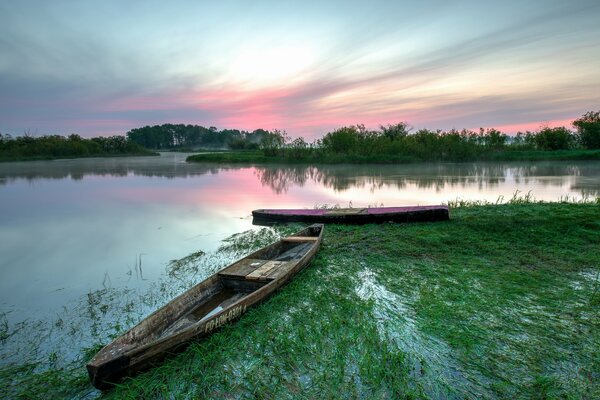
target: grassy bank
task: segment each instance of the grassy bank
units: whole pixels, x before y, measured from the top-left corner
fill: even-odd
[[[480,160],[484,161],[557,161],[580,160],[600,160],[600,150],[561,150],[551,151],[531,150],[529,151],[507,151],[496,153],[492,153],[488,156]]]
[[[344,163],[357,164],[383,164],[408,163],[430,161],[449,161],[447,160],[432,160],[420,158],[416,156],[408,156],[400,155],[396,156],[383,154],[367,156],[363,155],[335,154],[316,154],[300,157],[267,156],[261,151],[229,151],[216,153],[191,155],[187,158],[187,162],[243,163],[256,163],[260,164],[268,163],[303,164],[340,164]],[[466,162],[473,161],[549,161],[572,160],[600,160],[600,150],[565,150],[551,151],[530,150],[526,151],[510,151],[490,152],[454,161]]]
[[[463,206],[452,209],[450,222],[406,225],[327,226],[323,246],[313,263],[275,296],[207,340],[192,344],[188,349],[154,369],[126,382],[102,396],[116,399],[157,398],[599,398],[600,387],[600,204],[536,204],[516,202],[509,205],[485,206]],[[7,388],[8,397],[39,398],[93,394],[80,365],[89,354],[82,351],[81,359],[70,367],[52,367],[42,372],[33,367],[13,365],[0,368],[0,386]],[[230,238],[219,251],[240,256],[284,234],[297,229],[298,225],[245,233]],[[174,264],[168,275],[199,270],[195,263],[208,255],[197,253]],[[104,312],[123,313],[122,308]],[[118,325],[114,333],[128,328]]]
[[[158,156],[159,153],[152,151],[147,150],[138,151],[129,153],[113,154],[102,153],[96,154],[75,155],[57,156],[48,155],[26,156],[0,156],[0,162],[8,162],[31,161],[39,161],[50,160],[67,159],[90,158],[108,158],[123,157],[146,156]]]

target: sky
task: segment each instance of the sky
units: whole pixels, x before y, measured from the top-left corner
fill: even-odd
[[[291,137],[316,138],[337,127],[361,123],[372,129],[389,123],[406,122],[415,129],[437,129],[494,127],[508,133],[570,123],[585,112],[600,109],[600,0],[409,1],[248,1],[48,1],[0,1],[0,133],[44,135],[77,133],[85,137],[122,134],[135,127],[166,123],[179,123],[247,130],[261,128],[286,130]]]

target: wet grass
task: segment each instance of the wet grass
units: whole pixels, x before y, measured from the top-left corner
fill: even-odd
[[[600,398],[600,208],[598,204],[553,203],[539,204],[517,199],[510,204],[494,205],[455,202],[450,222],[406,225],[326,226],[324,245],[312,264],[277,294],[207,340],[199,342],[150,371],[126,381],[101,397],[120,399],[157,398],[487,398],[573,399]],[[65,366],[56,361],[57,352],[46,353],[48,359],[35,364],[14,362],[0,368],[0,383],[8,397],[25,398],[70,397],[101,395],[90,387],[81,366],[96,348],[87,348]],[[253,250],[283,234],[296,230],[298,225],[243,233],[226,240],[217,254],[191,254],[180,266],[196,263],[214,263],[218,254],[226,254],[221,263]],[[95,337],[92,341],[105,341],[141,318],[146,311],[211,272],[201,267],[177,269],[178,278],[159,283],[165,294],[147,301],[145,307],[131,306],[131,321],[116,321],[121,325]],[[97,329],[109,324],[126,307],[118,294],[107,291],[91,296],[85,309],[95,308]],[[101,304],[111,305],[103,315],[99,308]],[[4,335],[10,335],[12,327],[6,327]],[[115,295],[114,304],[106,300]]]

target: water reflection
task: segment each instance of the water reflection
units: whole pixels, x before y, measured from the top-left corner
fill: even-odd
[[[130,176],[176,178],[198,177],[204,175],[216,175],[225,171],[251,169],[260,183],[269,188],[276,194],[285,194],[293,187],[303,187],[309,184],[316,184],[340,192],[352,189],[366,189],[371,193],[384,188],[404,189],[410,186],[420,189],[433,189],[438,192],[455,187],[469,187],[483,190],[508,183],[523,186],[530,185],[544,187],[569,185],[572,195],[593,196],[600,195],[600,163],[596,162],[469,163],[387,165],[325,165],[321,166],[289,165],[261,166],[239,165],[192,164],[184,162],[188,154],[182,153],[164,153],[159,157],[144,157],[48,161],[13,163],[0,163],[0,185],[5,185],[16,180],[23,179],[31,182],[42,179],[60,179],[82,180],[87,176],[125,177]]]
[[[169,178],[195,176],[207,174],[215,174],[224,168],[209,164],[187,164],[184,159],[190,154],[182,153],[164,153],[159,157],[96,158],[64,160],[22,162],[0,163],[0,185],[5,185],[13,181],[21,179],[32,181],[43,179],[51,179],[55,180],[68,179],[79,181],[88,176],[102,176],[119,177],[136,176]]]
[[[433,189],[439,193],[446,189],[456,187],[476,187],[481,190],[512,182],[522,186],[532,185],[545,187],[550,186],[562,186],[569,182],[571,190],[585,196],[592,196],[600,194],[600,163],[539,163],[528,165],[509,163],[504,164],[488,163],[473,163],[471,164],[435,164],[366,166],[356,165],[269,167],[257,167],[255,173],[262,184],[269,187],[277,194],[287,193],[291,187],[298,186],[303,187],[309,182],[333,189],[340,192],[354,188],[367,189],[371,193],[384,188],[405,189],[410,185],[420,189]]]

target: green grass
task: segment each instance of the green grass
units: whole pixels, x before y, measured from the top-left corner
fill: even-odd
[[[143,150],[145,151],[127,153],[117,154],[108,154],[104,153],[98,154],[76,155],[68,156],[54,156],[49,154],[47,155],[25,156],[18,156],[0,155],[0,162],[8,162],[31,161],[41,161],[48,160],[67,159],[90,158],[115,158],[122,157],[145,156],[159,156],[159,153],[149,150]]]
[[[508,151],[493,153],[483,159],[486,161],[551,161],[584,160],[600,160],[600,150],[562,150],[550,151],[532,150],[530,151]]]
[[[257,163],[262,164],[273,163],[296,164],[333,164],[354,163],[359,164],[382,163],[392,164],[395,163],[408,163],[422,161],[416,158],[400,155],[380,155],[376,156],[358,155],[351,156],[342,154],[322,156],[316,154],[301,158],[296,158],[273,156],[267,156],[261,151],[229,151],[225,152],[208,154],[198,154],[187,157],[186,161],[191,162],[207,162],[230,163]]]
[[[600,398],[600,205],[517,201],[502,205],[478,205],[466,202],[451,210],[451,221],[439,223],[351,226],[327,225],[322,247],[312,264],[277,294],[207,340],[196,343],[154,369],[126,381],[102,396],[110,399],[169,398],[371,398],[573,399]],[[84,395],[90,391],[82,368],[12,366],[0,368],[0,383],[12,397],[37,398]],[[298,229],[298,225],[245,233],[230,238],[221,249],[237,256],[248,252],[281,234]],[[185,264],[208,255],[196,254],[184,259]]]
[[[340,164],[344,163],[363,164],[390,164],[411,163],[427,161],[449,161],[447,160],[424,160],[414,156],[381,154],[375,155],[320,154],[315,153],[301,158],[295,158],[279,156],[266,156],[260,151],[227,151],[217,153],[192,155],[187,158],[188,162],[242,163],[256,163],[260,164],[273,163],[298,164]],[[548,161],[571,160],[600,160],[600,150],[570,150],[548,151],[530,150],[532,151],[508,150],[507,151],[487,152],[466,159],[452,160],[456,161]]]
[[[220,152],[197,154],[187,157],[186,161],[191,162],[211,162],[234,163],[271,163],[286,162],[286,161],[277,157],[271,157],[265,156],[261,151],[223,151],[225,152]]]

